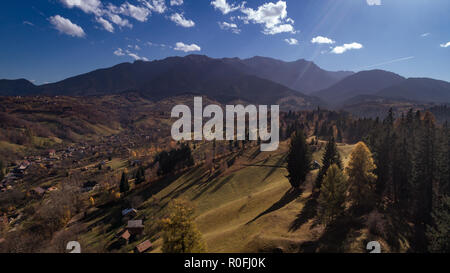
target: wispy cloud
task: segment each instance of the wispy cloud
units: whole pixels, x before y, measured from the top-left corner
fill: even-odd
[[[440,47],[445,48],[450,47],[450,42],[446,42],[448,43],[442,44],[441,43]]]
[[[119,48],[113,52],[113,54],[120,57],[124,56],[128,56],[132,58],[137,61],[149,61],[146,57],[142,57],[138,55],[138,54],[127,49],[128,50],[124,50],[121,48]]]
[[[61,33],[66,34],[73,37],[85,37],[86,34],[82,28],[76,24],[72,23],[70,20],[60,16],[61,15],[56,15],[49,18],[50,23]]]
[[[114,28],[112,24],[108,21],[101,17],[97,17],[96,20],[97,22],[101,24],[103,28],[109,32],[113,33],[114,32]]]
[[[28,21],[23,21],[24,26],[25,25],[34,26],[34,24]]]
[[[195,22],[191,20],[186,19],[183,14],[177,13],[175,13],[170,16],[170,20],[176,23],[176,25],[181,26],[187,28],[193,27],[195,26]]]
[[[115,54],[113,55],[120,56],[124,56],[125,54],[125,52],[120,48],[119,48],[113,52]]]
[[[192,45],[185,44],[182,42],[177,42],[175,46],[174,50],[178,51],[189,52],[201,51],[201,47],[195,44],[190,44]]]
[[[382,4],[381,1],[382,0],[366,0],[367,4],[371,6],[378,6]]]
[[[222,22],[218,22],[219,26],[222,30],[228,30],[236,34],[239,34],[241,31],[235,23]]]
[[[173,6],[179,6],[183,4],[185,2],[182,0],[170,0],[170,5]]]
[[[215,1],[211,1],[211,5],[216,9],[221,11],[223,15],[224,14],[227,14],[234,11],[238,10],[241,8],[242,8],[245,3],[245,2],[240,5],[232,4],[230,4],[226,1],[228,0],[213,0]]]
[[[424,33],[420,35],[422,36],[420,37],[427,37],[431,35],[431,33]]]
[[[283,40],[290,45],[298,45],[299,43],[297,39],[293,38],[290,38]]]
[[[415,58],[415,56],[408,56],[410,57],[406,57],[398,58],[383,62],[375,64],[362,67],[355,69],[356,71],[361,70],[369,69],[372,68],[386,65],[399,62],[410,60]]]
[[[349,50],[362,49],[363,47],[363,45],[359,43],[354,42],[354,43],[349,44],[345,44],[341,46],[337,46],[332,49],[331,53],[338,54],[342,54]]]
[[[77,8],[88,14],[92,14],[95,16],[95,20],[106,30],[110,32],[114,32],[114,28],[112,24],[116,24],[120,27],[127,27],[132,28],[132,24],[127,20],[122,17],[129,17],[141,22],[146,22],[152,13],[163,13],[167,11],[167,8],[165,0],[138,0],[133,4],[127,1],[118,6],[111,3],[105,4],[99,0],[59,0],[64,6],[71,9],[73,8]],[[184,1],[178,0],[172,0],[171,2],[181,3]]]

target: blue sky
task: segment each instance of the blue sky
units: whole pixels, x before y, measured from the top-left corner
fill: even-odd
[[[0,14],[0,77],[10,79],[25,78],[39,84],[58,81],[71,76],[137,59],[154,60],[176,55],[181,56],[194,53],[217,57],[233,57],[248,58],[256,55],[276,58],[288,61],[303,59],[312,60],[326,70],[352,70],[385,69],[409,77],[428,77],[450,81],[450,1],[443,0],[257,0],[239,1],[235,0],[21,0],[3,2]]]

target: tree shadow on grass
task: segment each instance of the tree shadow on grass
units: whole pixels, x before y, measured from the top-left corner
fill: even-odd
[[[349,215],[343,215],[337,219],[332,222],[328,224],[320,238],[316,240],[308,241],[304,242],[299,246],[300,252],[307,253],[315,253],[319,252],[324,253],[341,253],[347,251],[348,241],[352,241],[357,238],[361,235],[360,229],[363,228],[363,223],[360,218]]]
[[[280,167],[272,167],[271,169],[264,178],[263,181],[264,181],[269,178],[272,174],[274,174],[276,170],[280,168],[281,166],[281,164],[285,162],[287,155],[283,155],[285,156],[281,156],[274,165],[276,166],[280,166]]]
[[[349,215],[344,215],[328,224],[325,231],[319,239],[318,244],[320,247],[319,252],[334,253],[341,252],[345,252],[348,244],[344,243],[349,239],[349,234],[353,239],[358,237],[362,234],[359,230],[363,228],[363,224],[360,218],[356,218]]]
[[[298,189],[291,188],[286,192],[280,200],[275,203],[269,208],[257,216],[252,220],[247,223],[247,225],[255,221],[261,217],[265,215],[280,209],[282,208],[296,199],[302,194],[302,190]]]
[[[292,222],[290,227],[289,230],[291,232],[298,230],[302,225],[306,223],[311,219],[312,219],[316,216],[317,212],[318,203],[317,200],[317,194],[313,192],[314,193],[310,196],[302,210],[297,216],[297,218]]]

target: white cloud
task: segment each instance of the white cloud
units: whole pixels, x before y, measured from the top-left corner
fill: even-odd
[[[114,51],[114,55],[119,56],[124,56],[125,55],[124,51],[120,48],[118,48],[118,49]]]
[[[223,15],[224,14],[227,14],[234,11],[238,10],[238,9],[242,8],[245,3],[244,1],[242,4],[242,5],[231,4],[231,5],[227,3],[227,0],[215,0],[211,2],[211,5],[216,9],[221,11]]]
[[[182,42],[177,42],[175,48],[173,49],[177,51],[192,52],[197,51],[201,51],[201,49],[198,45],[194,44],[189,45],[185,44]]]
[[[446,42],[448,43],[442,44],[439,46],[445,48],[450,47],[450,42]]]
[[[299,43],[297,39],[293,38],[291,38],[283,40],[290,45],[298,45]]]
[[[132,28],[133,26],[127,19],[123,19],[123,18],[116,14],[110,13],[107,14],[110,20],[111,21],[117,25],[119,25],[121,27],[127,27]]]
[[[182,0],[170,0],[170,5],[173,6],[178,6],[182,5],[184,1]]]
[[[331,53],[338,54],[342,54],[347,51],[349,50],[358,49],[362,49],[363,47],[363,45],[359,43],[354,42],[354,43],[349,44],[345,44],[341,46],[336,46],[331,52]]]
[[[96,20],[99,23],[103,26],[103,28],[109,32],[113,33],[114,32],[114,28],[112,24],[108,21],[101,17],[97,17]]]
[[[420,37],[427,37],[431,35],[431,33],[424,33],[420,35],[422,36]]]
[[[287,6],[285,1],[279,1],[276,3],[266,3],[260,6],[255,10],[251,8],[242,8],[241,10],[246,16],[241,18],[246,23],[251,22],[264,25],[263,33],[269,35],[287,32],[294,33],[296,32],[293,26],[294,20],[287,17]]]
[[[147,21],[148,16],[151,14],[150,10],[148,8],[141,6],[135,6],[127,2],[126,2],[119,7],[118,7],[111,4],[107,7],[111,12],[116,14],[120,14],[131,17],[141,22],[143,22]]]
[[[238,27],[235,23],[222,22],[218,22],[219,26],[222,30],[229,30],[234,33],[237,34],[239,34],[241,30]]]
[[[61,33],[63,33],[69,35],[73,37],[83,37],[86,35],[83,29],[79,26],[73,23],[68,19],[64,18],[59,15],[57,15],[49,18],[50,23]]]
[[[186,19],[183,14],[175,13],[170,16],[170,20],[174,22],[178,25],[187,28],[194,27],[196,23],[191,20]]]
[[[371,6],[377,5],[376,6],[382,5],[381,4],[381,0],[366,0],[367,4]]]
[[[133,53],[128,51],[127,54],[127,55],[131,57],[137,61],[149,61],[146,57],[142,57],[135,53]]]
[[[324,44],[333,44],[336,42],[331,39],[326,37],[320,36],[316,36],[318,37],[314,37],[311,41],[311,43]]]
[[[142,4],[150,10],[157,13],[164,13],[167,9],[167,7],[165,3],[165,0],[152,0],[150,4],[150,1],[148,0],[139,0]]]
[[[102,4],[100,0],[61,0],[62,3],[69,8],[73,8],[75,7],[80,9],[86,13],[92,13],[98,16],[102,15]]]
[[[78,8],[88,14],[93,14],[96,16],[96,20],[106,31],[113,32],[114,28],[111,23],[111,22],[121,27],[127,27],[131,28],[133,25],[126,19],[124,19],[120,16],[126,16],[131,17],[138,21],[143,22],[147,21],[152,12],[163,13],[168,9],[164,0],[136,0],[140,4],[134,5],[126,1],[119,6],[117,6],[111,3],[105,5],[99,0],[58,0],[61,2],[68,8]]]

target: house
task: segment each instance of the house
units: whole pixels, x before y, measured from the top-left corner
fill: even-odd
[[[31,191],[31,193],[37,195],[37,196],[41,196],[45,194],[46,190],[40,187],[35,187],[37,188],[33,188]]]
[[[129,241],[131,237],[131,235],[129,231],[127,230],[125,230],[120,237],[120,241],[121,240],[125,243],[127,244]]]
[[[84,183],[82,188],[83,188],[82,192],[88,192],[94,189],[95,186],[97,186],[97,182],[93,181],[88,181]]]
[[[124,217],[128,217],[132,218],[136,216],[137,214],[137,210],[133,208],[129,208],[131,209],[126,209],[122,210],[122,216]]]
[[[58,190],[58,188],[54,186],[51,187],[47,189],[48,192],[52,192]]]
[[[136,246],[135,251],[135,252],[140,253],[144,253],[152,248],[152,242],[151,244],[150,240],[147,240],[142,243]]]
[[[133,235],[139,235],[143,233],[144,229],[143,221],[141,220],[129,220],[126,229]]]
[[[19,166],[18,168],[20,171],[24,171],[32,164],[28,161],[27,160],[23,161]]]
[[[313,170],[318,169],[322,168],[321,167],[320,163],[319,162],[315,160],[312,164],[312,168]]]
[[[51,159],[52,158],[56,157],[56,151],[53,149],[52,149],[48,151],[48,155]]]

